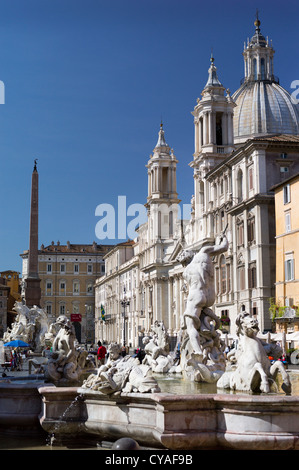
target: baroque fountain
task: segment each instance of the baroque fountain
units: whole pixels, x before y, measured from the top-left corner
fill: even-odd
[[[184,276],[188,287],[188,297],[181,330],[181,359],[178,365],[169,350],[168,336],[162,322],[155,322],[152,328],[151,335],[144,340],[145,357],[141,362],[138,357],[121,356],[120,346],[115,343],[109,345],[109,359],[97,369],[89,370],[85,353],[76,348],[72,326],[67,317],[59,317],[56,325],[49,325],[47,333],[43,331],[43,337],[52,343],[52,351],[44,366],[44,383],[36,385],[34,394],[35,408],[28,411],[24,401],[26,385],[20,385],[18,399],[11,394],[14,383],[1,383],[0,418],[0,427],[10,422],[12,432],[27,428],[39,430],[55,438],[57,442],[68,443],[80,440],[88,442],[116,441],[121,437],[131,438],[147,448],[179,450],[213,449],[286,450],[299,448],[299,396],[292,393],[292,379],[279,360],[271,364],[268,355],[278,356],[282,353],[277,346],[262,341],[259,337],[259,328],[256,319],[247,312],[240,312],[237,318],[238,336],[237,347],[225,356],[223,343],[220,338],[219,321],[211,309],[215,298],[212,263],[211,257],[227,249],[227,241],[224,235],[218,245],[205,247],[196,254],[184,253],[182,259],[185,264]],[[187,392],[171,393],[164,391],[164,384],[168,379],[183,383]],[[20,409],[27,409],[27,420],[19,421]],[[199,385],[199,393],[189,393],[194,384]],[[27,398],[28,403],[32,403],[32,389]],[[11,422],[7,415],[8,404],[11,410]],[[23,392],[23,402],[18,400]]]

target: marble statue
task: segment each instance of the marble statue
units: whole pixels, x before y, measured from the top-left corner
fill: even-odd
[[[268,357],[264,344],[257,336],[259,329],[257,320],[250,314],[244,311],[239,314],[236,320],[238,340],[237,348],[232,356],[231,362],[235,362],[235,366],[225,372],[217,382],[217,388],[228,389],[240,391],[270,393],[272,385],[275,387],[275,379],[278,373],[281,374],[283,381],[282,389],[287,393],[291,393],[291,384],[290,379],[281,361],[275,361],[272,365]]]
[[[151,328],[152,337],[144,337],[143,340],[145,356],[142,362],[145,365],[149,365],[154,373],[165,373],[169,371],[173,364],[173,357],[169,354],[170,350],[169,339],[163,322],[155,321]]]
[[[61,381],[66,382],[75,382],[79,380],[85,366],[88,352],[84,350],[77,349],[75,345],[76,339],[74,328],[70,320],[66,316],[62,315],[57,318],[56,323],[60,328],[54,339],[52,347],[52,351],[48,358],[48,362],[45,368],[45,376],[47,380],[57,382]]]
[[[46,345],[46,337],[49,327],[49,322],[46,314],[44,310],[36,306],[29,309],[26,305],[21,302],[15,302],[14,309],[17,313],[16,318],[11,327],[4,333],[3,340],[5,343],[13,340],[21,340],[29,344],[35,352],[42,352]]]
[[[160,392],[160,390],[155,379],[151,376],[151,369],[149,365],[140,364],[138,358],[129,356],[121,357],[121,347],[116,343],[111,343],[108,347],[109,356],[106,364],[100,366],[96,375],[92,373],[83,383],[82,388],[95,390],[106,395],[133,392],[147,393]]]
[[[220,319],[216,316],[211,308],[215,301],[214,272],[212,257],[226,251],[228,247],[228,242],[226,237],[223,233],[218,244],[210,246],[203,246],[198,253],[194,255],[191,262],[185,267],[183,275],[187,285],[188,294],[186,303],[186,307],[183,317],[181,326],[183,331],[181,349],[181,366],[182,372],[195,381],[214,382],[218,379],[225,369],[225,360],[218,330],[220,326]]]

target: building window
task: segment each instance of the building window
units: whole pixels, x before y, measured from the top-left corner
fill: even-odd
[[[222,113],[216,113],[216,145],[223,145],[222,125]]]
[[[59,309],[60,315],[65,315],[65,306],[64,304],[60,304]]]
[[[52,313],[52,304],[47,304],[46,307],[46,313],[49,315],[53,314]]]
[[[238,202],[241,202],[243,199],[243,174],[241,169],[239,169],[237,176],[237,192]]]
[[[220,320],[221,324],[221,327],[229,327],[230,325],[229,310],[221,310],[221,316]]]
[[[257,60],[255,57],[253,60],[253,66],[254,80],[257,80],[258,79],[257,74]]]
[[[80,292],[80,288],[79,281],[74,281],[73,284],[73,294],[75,295],[79,295]]]
[[[237,242],[238,246],[243,246],[244,244],[244,225],[243,221],[237,224]]]
[[[221,179],[220,184],[220,195],[223,195],[224,193],[224,183],[223,179]]]
[[[60,289],[60,295],[65,295],[66,286],[65,281],[60,281],[60,287],[59,285]]]
[[[289,174],[289,167],[285,166],[281,166],[280,168],[280,172],[281,180],[283,180],[287,178]]]
[[[248,271],[248,282],[249,288],[254,288],[257,286],[256,271],[256,264],[254,263],[250,265]]]
[[[285,213],[285,232],[287,233],[291,231],[291,213],[290,211]]]
[[[220,220],[221,228],[220,226],[221,231],[223,231],[225,227],[225,215],[224,211],[221,211],[220,216]]]
[[[47,282],[46,280],[46,296],[51,296],[52,294],[52,281],[48,280]]]
[[[169,236],[170,238],[173,237],[173,213],[171,210],[169,213]]]
[[[91,295],[93,292],[93,282],[88,282],[87,285],[87,294]]]
[[[286,204],[290,203],[291,199],[290,196],[290,185],[288,184],[283,187],[283,196],[284,204]]]
[[[230,292],[231,290],[231,273],[230,264],[227,264],[226,268],[227,272],[227,292]]]
[[[223,295],[226,292],[227,288],[227,278],[226,263],[224,255],[222,255],[220,259],[220,291]]]
[[[79,264],[74,264],[74,273],[79,273]]]
[[[238,270],[238,280],[239,290],[241,291],[245,289],[245,269],[244,265],[240,265],[242,266],[239,266],[237,272]]]
[[[249,190],[252,190],[253,188],[253,168],[251,168],[253,167],[249,168],[248,174]]]
[[[47,273],[52,273],[52,264],[47,264]]]
[[[289,281],[294,280],[294,259],[289,259],[285,261],[285,281]]]
[[[250,217],[247,222],[248,241],[249,244],[251,244],[255,242],[255,217]]]
[[[60,271],[61,273],[65,273],[65,264],[60,264]]]
[[[92,264],[88,264],[87,267],[87,273],[92,273],[93,272],[93,268]]]

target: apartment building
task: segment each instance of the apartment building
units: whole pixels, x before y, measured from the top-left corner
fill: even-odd
[[[94,333],[95,305],[94,298],[94,288],[95,280],[103,275],[105,271],[105,263],[103,258],[111,248],[111,245],[85,244],[72,244],[69,242],[65,245],[53,242],[48,246],[41,245],[38,254],[38,274],[41,281],[41,307],[44,308],[48,315],[50,320],[54,322],[59,315],[65,315],[69,317],[74,325],[78,341],[85,343],[94,343],[95,338]],[[25,251],[21,256],[23,260],[22,277],[26,280],[28,268],[28,251]]]
[[[276,304],[280,306],[291,307],[295,306],[299,309],[299,207],[298,203],[299,193],[299,173],[274,186],[275,198],[276,229]]]

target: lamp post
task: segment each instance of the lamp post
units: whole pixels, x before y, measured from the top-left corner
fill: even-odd
[[[130,305],[130,301],[126,300],[126,291],[124,286],[124,296],[122,302],[121,300],[121,304],[123,308],[123,346],[126,346],[126,307]]]

